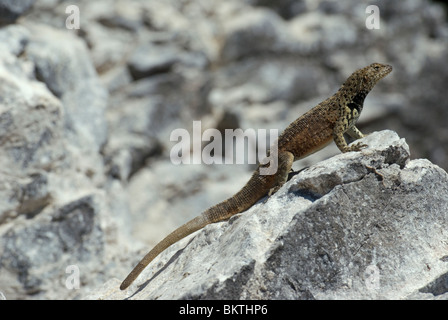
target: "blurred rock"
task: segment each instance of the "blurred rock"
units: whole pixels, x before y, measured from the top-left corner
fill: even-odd
[[[1,176],[0,191],[0,284],[3,294],[9,299],[38,298],[80,298],[82,290],[72,290],[65,285],[66,267],[75,264],[81,270],[81,284],[97,281],[88,274],[100,272],[99,260],[106,264],[114,260],[107,255],[114,251],[112,243],[123,237],[119,234],[110,238],[121,219],[116,216],[116,207],[127,213],[122,197],[114,196],[114,200],[108,200],[103,193],[115,194],[116,188],[111,185],[98,187],[105,179],[102,160],[99,152],[107,137],[104,112],[107,101],[107,96],[91,63],[85,45],[75,36],[36,24],[31,28],[27,24],[6,26],[0,30],[0,38],[4,38],[0,55],[0,150]]]
[[[145,44],[136,49],[136,50],[129,60],[129,70],[134,80],[136,80],[150,76],[159,73],[165,73],[170,71],[170,69],[178,59],[179,52],[173,47],[156,45],[152,44]]]
[[[221,52],[221,59],[226,62],[250,57],[255,54],[259,54],[265,52],[274,52],[284,45],[285,26],[281,18],[271,11],[263,9],[258,9],[240,13],[224,24],[226,32]]]
[[[353,22],[341,16],[335,16],[331,15],[323,17],[321,11],[314,11],[295,17],[289,24],[289,30],[293,38],[292,41],[294,47],[305,54],[322,51],[327,52],[338,49],[340,47],[354,45],[359,38],[356,26]]]
[[[28,30],[24,27],[20,25],[11,25],[0,28],[0,45],[3,51],[7,51],[16,56],[22,53],[25,47],[29,40],[29,36],[30,34]]]
[[[291,69],[292,59],[274,59],[261,59],[258,61],[249,61],[246,63],[234,63],[223,69],[220,76],[216,82],[216,86],[213,91],[213,103],[231,108],[236,104],[242,101],[247,101],[250,103],[259,103],[266,104],[275,101],[284,101],[292,103],[314,97],[318,92],[318,82],[321,76],[314,69],[304,66],[299,66]]]
[[[60,31],[43,26],[33,26],[31,39],[26,49],[27,56],[34,62],[37,79],[42,80],[55,96],[61,99],[64,107],[65,126],[67,130],[67,136],[79,147],[96,151],[100,149],[107,139],[107,128],[104,114],[108,97],[107,93],[99,80],[91,61],[86,47],[83,41],[71,34],[68,30]],[[68,135],[73,130],[74,134]]]
[[[17,19],[31,8],[36,0],[23,0],[19,1],[11,0],[0,0],[0,25],[14,23]]]
[[[300,0],[247,0],[247,2],[253,5],[269,8],[276,12],[281,16],[286,19],[290,19],[299,14],[304,12],[307,7],[306,1]]]
[[[65,269],[68,265],[76,264],[78,268],[84,268],[83,276],[88,276],[87,268],[84,263],[100,258],[104,251],[104,237],[98,217],[98,211],[95,207],[91,198],[83,198],[65,205],[49,216],[50,220],[36,219],[8,231],[2,235],[2,255],[0,261],[2,269],[2,280],[9,285],[2,287],[6,296],[12,297],[16,296],[23,290],[22,294],[31,295],[36,295],[46,288],[53,288],[54,292],[47,292],[46,298],[58,298],[58,291],[68,291],[68,287],[64,289]],[[12,293],[11,287],[24,288]]]

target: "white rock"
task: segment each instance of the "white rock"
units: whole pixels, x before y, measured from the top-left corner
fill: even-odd
[[[390,130],[372,134],[361,141],[371,146],[361,152],[353,152],[339,155],[310,167],[296,176],[265,203],[258,203],[246,212],[233,217],[229,221],[208,225],[202,230],[170,247],[152,262],[126,292],[126,298],[133,299],[368,299],[403,299],[417,292],[429,292],[438,297],[446,291],[432,288],[429,284],[445,277],[448,271],[445,240],[448,235],[446,228],[448,221],[448,173],[426,160],[409,160],[409,149],[405,142]],[[123,297],[117,286],[114,293],[109,286],[106,295],[96,292],[98,298],[119,299]]]

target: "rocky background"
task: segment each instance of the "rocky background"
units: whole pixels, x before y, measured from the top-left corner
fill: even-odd
[[[367,98],[358,127],[365,132],[392,128],[410,144],[411,159],[426,158],[444,169],[448,169],[448,110],[445,87],[448,79],[448,29],[445,8],[435,2],[416,0],[374,2],[380,9],[380,30],[370,30],[365,27],[367,1],[265,0],[206,0],[88,1],[28,0],[24,1],[0,0],[0,290],[7,299],[72,299],[86,296],[111,278],[123,279],[145,252],[171,230],[208,207],[236,192],[250,176],[252,166],[222,165],[173,165],[168,157],[173,144],[168,137],[174,128],[192,129],[192,120],[202,120],[202,129],[269,128],[283,129],[293,120],[336,91],[345,78],[355,70],[373,62],[391,63],[395,70],[379,83]],[[76,3],[80,12],[80,29],[66,29],[67,7]],[[336,146],[331,147],[294,165],[299,169],[338,153]]]

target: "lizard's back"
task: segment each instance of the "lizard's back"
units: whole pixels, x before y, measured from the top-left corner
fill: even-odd
[[[278,148],[280,151],[287,150],[294,154],[294,161],[305,157],[321,149],[333,141],[333,129],[340,113],[340,109],[335,101],[334,96],[322,102],[291,123],[278,138]]]

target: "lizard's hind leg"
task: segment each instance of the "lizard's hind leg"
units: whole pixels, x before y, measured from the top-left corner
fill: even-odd
[[[278,161],[278,167],[277,172],[275,176],[275,183],[273,187],[269,190],[268,197],[269,197],[279,190],[284,184],[287,181],[290,170],[294,161],[294,156],[291,152],[285,151],[281,152],[279,152]]]

